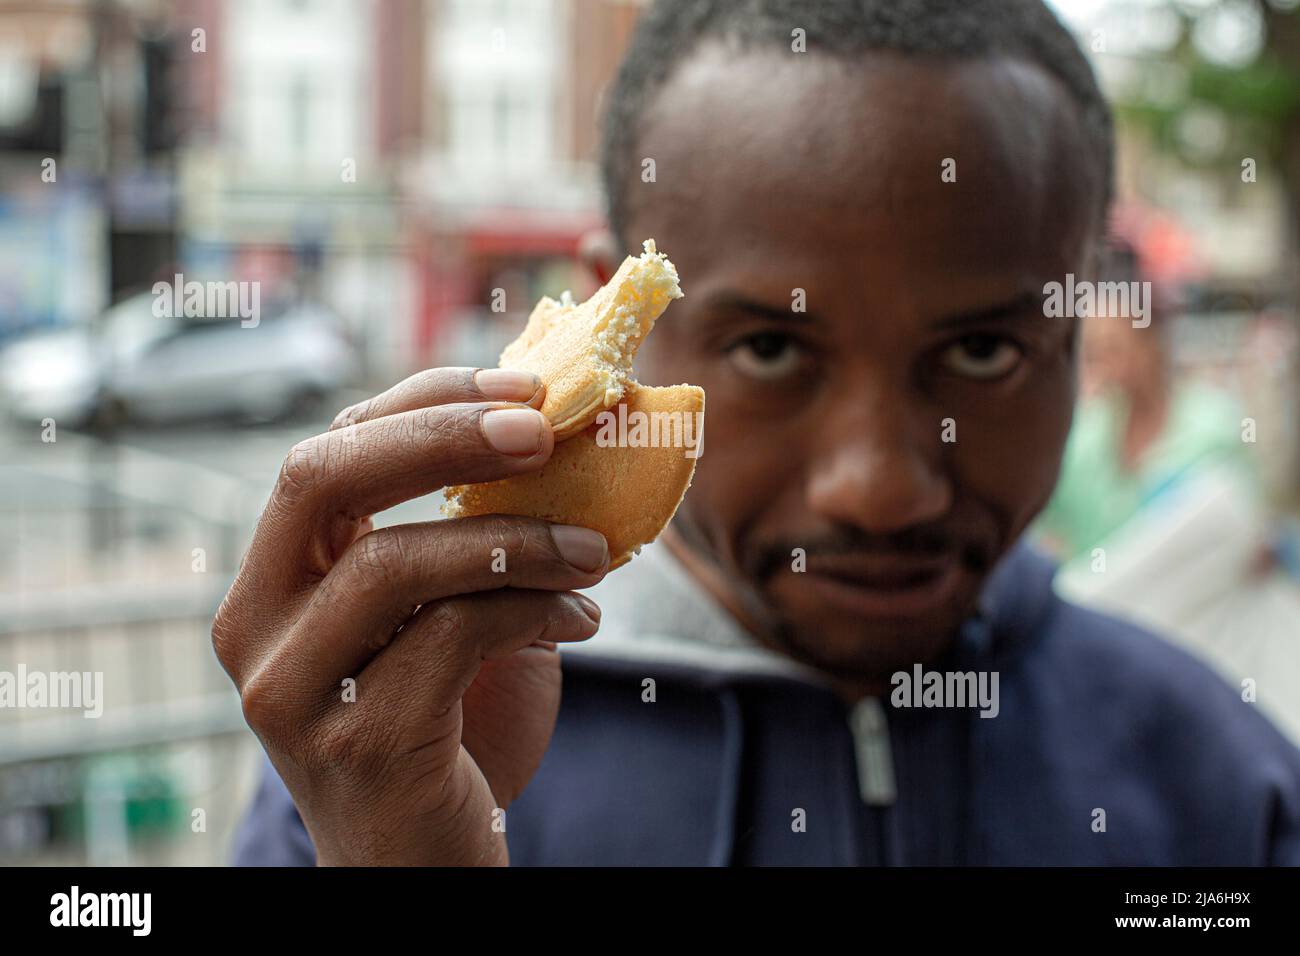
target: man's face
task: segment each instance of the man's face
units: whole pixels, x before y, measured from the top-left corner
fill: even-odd
[[[803,661],[847,677],[873,677],[938,655],[975,603],[982,579],[1044,504],[1052,489],[1070,422],[1075,382],[1073,321],[1043,317],[1043,283],[1090,272],[1096,196],[1088,187],[1086,145],[1068,96],[1045,71],[1011,61],[926,61],[884,53],[852,65],[819,54],[731,53],[706,45],[675,72],[643,119],[638,155],[656,160],[655,183],[631,173],[629,244],[652,236],[678,266],[686,296],[672,305],[636,360],[639,379],[648,384],[695,383],[708,391],[705,453],[674,527],[724,601],[763,636]]]

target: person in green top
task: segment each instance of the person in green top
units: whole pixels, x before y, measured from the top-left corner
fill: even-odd
[[[1178,380],[1172,367],[1170,318],[1158,303],[1147,302],[1151,323],[1133,322],[1130,316],[1101,314],[1085,319],[1083,333],[1083,392],[1063,458],[1060,481],[1036,528],[1040,543],[1064,563],[1089,552],[1159,499],[1207,466],[1230,462],[1252,471],[1242,438],[1243,416],[1233,398],[1221,390],[1190,380]],[[1112,281],[1126,281],[1138,275],[1130,252],[1120,249],[1112,265]]]

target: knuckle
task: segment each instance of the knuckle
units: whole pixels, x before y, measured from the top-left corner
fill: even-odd
[[[367,420],[374,404],[374,398],[356,403],[345,408],[336,415],[328,430],[332,431],[350,426]]]
[[[261,736],[273,736],[280,721],[282,695],[277,692],[274,679],[264,667],[249,677],[240,689],[241,708],[246,723]]]
[[[520,559],[530,560],[540,567],[558,568],[567,573],[571,567],[568,561],[561,555],[550,532],[550,526],[546,522],[529,520],[518,523],[516,531]]]
[[[481,418],[485,411],[482,405],[470,403],[458,403],[422,408],[416,416],[412,416],[412,425],[418,429],[422,439],[432,449],[437,449],[442,455],[463,463],[470,463],[487,458],[496,459],[497,453],[488,446],[481,424]]]
[[[462,370],[443,367],[436,367],[417,372],[405,381],[400,387],[410,394],[417,396],[433,396],[452,382],[454,374]]]
[[[237,683],[248,659],[250,648],[261,632],[258,624],[251,623],[258,620],[258,615],[249,612],[247,601],[248,593],[257,586],[251,583],[241,568],[213,616],[211,627],[211,637],[214,654],[227,673]]]
[[[421,639],[434,651],[429,661],[431,681],[436,685],[448,688],[460,686],[463,675],[470,673],[484,658],[483,646],[490,617],[484,617],[481,607],[477,612],[467,613],[466,601],[459,598],[450,598],[438,602],[427,609],[427,615],[420,626]],[[451,708],[460,694],[453,690],[445,690],[446,697],[442,703]]]
[[[465,618],[464,609],[459,601],[452,599],[438,602],[431,610],[428,625],[431,639],[438,642],[449,642],[467,633],[467,622]]]
[[[299,498],[320,481],[324,473],[327,457],[328,444],[318,436],[297,443],[291,449],[281,465],[276,487],[276,494],[290,500]]]
[[[558,594],[546,603],[545,613],[539,616],[534,637],[536,641],[561,640],[577,631],[579,619],[585,619],[585,615],[577,609],[571,599]]]
[[[506,562],[501,584],[507,586],[517,583],[523,578],[533,578],[556,566],[567,569],[568,565],[560,556],[552,541],[547,521],[519,516],[491,514],[476,517],[473,532],[465,541],[464,549],[488,563],[497,555],[497,549],[504,553]]]
[[[483,546],[488,550],[498,547],[504,547],[509,555],[516,556],[520,553],[520,537],[515,519],[504,515],[490,514],[482,516],[479,526],[479,536]]]
[[[218,660],[229,673],[236,658],[234,651],[239,641],[239,635],[232,619],[232,613],[229,608],[230,598],[229,593],[223,600],[213,619],[211,635],[214,652]]]
[[[391,529],[379,529],[366,533],[352,545],[349,560],[351,572],[363,591],[370,593],[389,589],[399,580],[405,561],[405,548],[400,534]]]
[[[234,627],[230,619],[230,595],[228,591],[225,597],[221,599],[221,606],[217,608],[217,613],[212,616],[212,650],[217,653],[217,658],[224,666],[229,656],[229,650],[235,639]]]
[[[544,641],[553,639],[561,634],[566,628],[566,616],[556,605],[551,605],[534,623],[533,641]]]
[[[489,548],[502,547],[512,557],[522,559],[527,558],[548,557],[550,549],[542,546],[542,535],[546,535],[544,523],[534,519],[504,515],[487,515],[484,520],[483,533]]]

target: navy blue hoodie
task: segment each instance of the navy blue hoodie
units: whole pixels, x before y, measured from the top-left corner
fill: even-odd
[[[1186,653],[1128,624],[1067,604],[1052,592],[1053,566],[1022,543],[996,569],[953,648],[927,671],[997,674],[997,716],[982,717],[979,707],[901,707],[891,697],[847,706],[816,675],[756,646],[656,547],[593,592],[604,611],[601,635],[562,653],[564,691],[555,735],[535,779],[507,812],[507,837],[514,865],[1300,865],[1300,752],[1235,689]],[[234,861],[245,865],[310,865],[313,847],[283,784],[268,763],[252,807],[236,835]],[[653,679],[654,702],[644,700],[647,678]]]

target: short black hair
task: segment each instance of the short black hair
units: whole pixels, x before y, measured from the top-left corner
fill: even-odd
[[[743,49],[774,47],[789,49],[794,28],[804,29],[807,49],[821,49],[844,59],[875,50],[958,58],[1009,57],[1038,65],[1057,78],[1080,108],[1082,127],[1092,146],[1090,153],[1097,175],[1102,223],[1113,193],[1114,134],[1111,113],[1088,61],[1072,36],[1042,0],[722,0],[657,0],[640,18],[616,78],[608,92],[602,140],[601,167],[609,224],[621,244],[630,208],[627,196],[631,171],[637,167],[636,149],[641,118],[656,92],[697,46],[707,40],[723,40]]]

